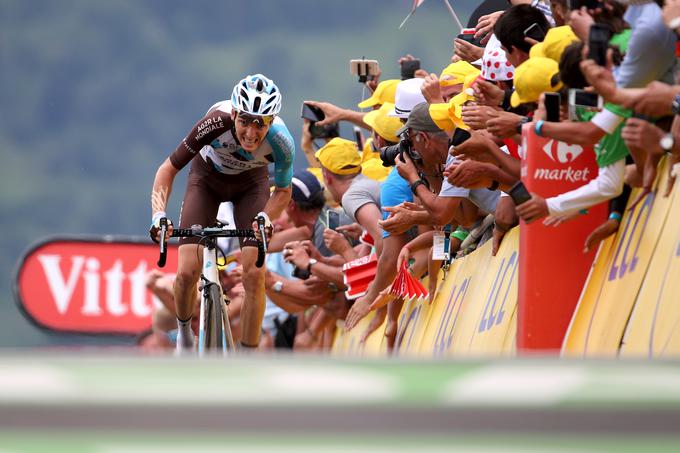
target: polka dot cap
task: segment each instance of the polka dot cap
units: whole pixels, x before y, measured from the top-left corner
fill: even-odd
[[[514,75],[515,69],[511,63],[507,61],[506,56],[504,51],[498,47],[490,48],[486,47],[482,58],[481,75],[484,79],[492,81],[503,81],[512,80]]]

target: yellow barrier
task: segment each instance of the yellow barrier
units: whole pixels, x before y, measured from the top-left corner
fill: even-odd
[[[496,258],[491,256],[491,241],[486,243],[472,254],[454,261],[445,279],[440,283],[433,303],[421,302],[409,307],[402,317],[412,320],[414,327],[409,336],[409,326],[406,326],[399,350],[400,354],[425,356],[458,355],[499,355],[513,350],[515,332],[514,317],[517,301],[517,276],[519,229],[514,229],[505,236]]]
[[[563,344],[563,355],[570,356],[597,355],[617,355],[633,306],[638,302],[650,303],[649,298],[655,295],[653,285],[658,285],[658,269],[665,268],[664,257],[668,263],[671,250],[661,251],[658,244],[671,207],[673,196],[663,197],[667,186],[667,162],[659,166],[656,191],[649,194],[633,210],[627,209],[617,236],[609,239],[602,245],[594,264]],[[657,264],[651,267],[657,271],[648,272],[653,255]],[[639,188],[631,193],[631,201],[636,199],[639,193]],[[644,280],[650,289],[639,292]],[[646,317],[640,312],[641,323]],[[672,242],[676,235],[666,240]],[[679,215],[676,209],[674,215]]]
[[[669,213],[662,231],[658,239],[658,243],[630,317],[620,352],[624,356],[640,356],[655,357],[680,355],[680,195],[676,184],[671,195]]]
[[[438,276],[438,288],[433,302],[418,300],[405,302],[399,318],[395,355],[435,357],[446,355],[512,355],[515,350],[519,229],[515,228],[506,235],[495,258],[491,256],[491,240],[486,243],[472,254],[454,261],[445,278],[442,270]],[[383,339],[384,325],[370,336],[365,344],[360,344],[359,338],[374,314],[372,313],[347,334],[338,329],[332,353],[339,354],[375,355],[387,352]]]

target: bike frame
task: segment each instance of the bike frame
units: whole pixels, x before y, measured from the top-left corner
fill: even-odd
[[[216,284],[218,286],[220,295],[224,295],[219,278],[219,272],[217,264],[217,249],[215,240],[211,238],[204,243],[203,254],[203,264],[201,278],[202,285]],[[204,291],[202,286],[200,304],[198,352],[199,356],[205,355],[205,338],[207,326],[206,322],[208,306],[208,291]],[[228,315],[225,311],[227,307],[222,298],[220,300],[212,302],[220,304],[222,314],[221,321],[223,325],[222,330],[222,352],[226,355],[228,347],[233,347],[233,341],[228,346],[226,339],[231,336],[231,330],[228,321]],[[228,328],[230,334],[224,335]]]
[[[221,334],[222,351],[225,356],[229,349],[235,349],[228,317],[227,306],[224,300],[217,263],[217,237],[256,237],[254,230],[236,230],[228,229],[219,222],[216,227],[203,229],[199,225],[188,229],[179,229],[173,230],[171,237],[196,237],[201,238],[199,244],[204,246],[203,253],[203,262],[200,280],[201,284],[201,297],[200,302],[198,354],[202,356],[206,354],[205,342],[208,325],[208,301],[212,291],[213,301],[218,307],[212,307],[213,314],[217,312],[221,313],[219,321],[222,325]],[[258,255],[256,266],[261,268],[264,263],[267,248],[265,226],[265,218],[257,215],[256,220],[260,236],[258,240]],[[160,222],[161,227],[160,234],[160,254],[158,262],[158,267],[164,267],[166,260],[167,249],[166,245],[168,225],[167,219],[163,218]],[[212,290],[217,287],[217,294]]]

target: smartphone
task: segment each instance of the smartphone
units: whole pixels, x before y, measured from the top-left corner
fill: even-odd
[[[511,198],[516,206],[520,205],[527,201],[531,199],[531,195],[521,181],[519,181],[514,185],[512,186],[508,192],[508,194]]]
[[[593,23],[590,28],[588,46],[589,50],[588,54],[588,58],[593,59],[599,66],[606,66],[606,56],[610,38],[611,38],[611,31],[609,27],[603,24]]]
[[[546,32],[536,23],[533,23],[523,31],[524,36],[532,39],[536,41],[541,42],[544,40]]]
[[[461,33],[455,38],[477,45],[479,44],[475,42],[474,34],[475,36],[475,28],[465,28],[461,30]]]
[[[336,211],[332,210],[328,210],[326,214],[327,214],[327,221],[326,223],[328,228],[332,230],[336,230],[336,229],[339,225],[340,220],[339,213]]]
[[[411,60],[406,60],[402,61],[401,66],[401,80],[405,80],[414,78],[416,70],[420,69],[420,59],[413,59]]]
[[[319,108],[305,103],[302,104],[301,118],[306,119],[313,123],[316,122],[321,121],[325,119],[325,115],[323,111]]]
[[[569,106],[575,106],[582,107],[591,110],[600,110],[603,105],[603,98],[596,93],[592,92],[588,92],[584,90],[578,89],[569,89]]]
[[[577,10],[583,8],[581,7],[586,7],[586,9],[594,10],[603,6],[603,2],[600,0],[567,0],[567,5],[569,10]]]
[[[378,74],[380,70],[379,65],[377,60],[353,59],[349,61],[350,67],[350,73],[358,77],[360,83],[364,83],[369,80],[373,80]]]
[[[545,92],[544,95],[544,103],[546,111],[546,120],[552,122],[560,122],[560,115],[561,97],[560,93]]]
[[[449,142],[449,146],[453,146],[454,147],[458,146],[470,138],[471,136],[470,132],[464,129],[460,128],[456,128]]]
[[[339,137],[339,127],[338,123],[333,123],[321,126],[318,125],[314,122],[310,122],[308,129],[313,139],[329,139]]]

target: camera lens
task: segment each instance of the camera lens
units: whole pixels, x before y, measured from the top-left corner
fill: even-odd
[[[380,157],[384,166],[387,167],[395,166],[396,162],[395,160],[397,156],[401,153],[401,143],[381,148],[380,149]]]

